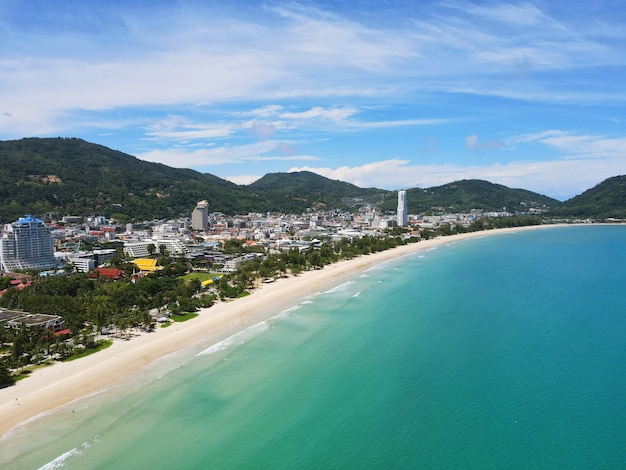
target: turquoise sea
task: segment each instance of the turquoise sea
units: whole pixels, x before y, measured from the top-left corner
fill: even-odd
[[[294,307],[215,346],[198,344],[159,361],[132,382],[73,403],[15,431],[0,442],[0,468],[17,469],[348,469],[626,469],[626,305],[623,295],[626,284],[626,226],[575,226],[504,234],[457,242],[380,265],[333,289],[300,300]]]

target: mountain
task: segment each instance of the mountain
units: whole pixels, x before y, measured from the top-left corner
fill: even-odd
[[[396,211],[397,192],[373,188],[360,188],[349,183],[329,179],[311,172],[270,173],[250,185],[240,186],[212,175],[144,161],[130,155],[75,138],[26,138],[20,140],[0,142],[0,220],[6,224],[32,212],[37,217],[92,214],[113,217],[123,222],[188,216],[199,200],[209,200],[210,210],[233,215],[240,213],[273,211],[287,213],[300,213],[308,208],[353,210],[366,203],[378,206],[384,211]],[[426,189],[413,188],[406,190],[410,213],[449,212],[465,212],[475,208],[490,211],[526,211],[531,208],[549,210],[549,215],[601,218],[610,217],[626,217],[626,176],[619,176],[608,180],[565,203],[522,189],[515,189],[481,180],[464,180]]]
[[[315,173],[305,171],[288,173],[272,173],[268,174],[246,187],[254,194],[262,195],[276,204],[280,204],[282,212],[298,213],[309,207],[319,209],[334,208],[349,209],[363,205],[362,203],[381,204],[393,194],[389,191],[373,188],[361,188],[349,183],[326,178]],[[270,206],[267,210],[273,210]]]
[[[526,212],[531,208],[543,210],[558,207],[562,202],[524,189],[512,189],[505,186],[481,180],[462,180],[435,187],[423,189],[415,188],[407,190],[408,212],[416,214],[434,212],[441,210],[451,213],[468,212],[472,209],[481,209],[485,211],[495,211]],[[394,206],[389,201],[383,208],[387,210],[396,210]]]
[[[610,177],[594,187],[573,198],[566,201],[558,208],[553,211],[553,215],[558,215],[566,217],[594,218],[598,219],[615,218],[619,218],[626,219],[626,175]]]
[[[103,146],[72,138],[27,138],[21,140],[0,142],[0,216],[3,222],[10,222],[27,213],[65,215],[104,214],[124,220],[147,220],[155,218],[167,218],[190,213],[198,200],[208,199],[214,210],[230,213],[245,212],[262,209],[267,202],[235,184],[209,174],[203,174],[189,169],[176,169],[160,164],[147,162]]]

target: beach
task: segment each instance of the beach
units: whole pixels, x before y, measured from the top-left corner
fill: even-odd
[[[246,297],[227,302],[220,302],[207,309],[203,309],[195,319],[182,323],[175,323],[168,328],[158,328],[153,332],[140,334],[128,340],[116,339],[110,348],[81,359],[37,369],[27,378],[10,387],[0,389],[0,435],[4,435],[11,429],[44,413],[83,397],[111,387],[123,378],[130,377],[156,360],[187,347],[200,340],[216,343],[249,326],[294,305],[302,298],[338,284],[371,267],[405,255],[470,238],[552,226],[533,226],[454,235],[402,246],[389,250],[335,263],[318,270],[313,270],[263,285]]]

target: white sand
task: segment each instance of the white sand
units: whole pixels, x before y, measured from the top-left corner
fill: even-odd
[[[184,348],[202,339],[215,343],[250,325],[297,304],[300,299],[338,284],[373,265],[414,252],[424,250],[463,239],[542,227],[544,226],[497,230],[457,235],[419,242],[378,253],[336,263],[319,270],[311,271],[263,285],[249,296],[229,302],[221,302],[208,309],[204,309],[197,318],[183,323],[175,323],[168,328],[157,328],[153,333],[146,333],[128,340],[116,340],[110,348],[84,358],[35,370],[31,376],[18,382],[15,386],[0,389],[0,435],[4,435],[11,428],[40,414],[102,389],[110,387],[122,378],[137,372],[159,358]]]

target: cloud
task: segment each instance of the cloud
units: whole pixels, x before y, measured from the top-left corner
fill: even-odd
[[[306,120],[316,119],[323,120],[329,120],[337,122],[342,121],[358,113],[356,108],[351,107],[335,108],[325,108],[317,106],[302,112],[283,112],[278,115],[283,119]]]
[[[293,111],[276,102],[303,99],[364,98],[404,100],[410,93],[457,92],[542,101],[626,100],[622,88],[604,89],[567,85],[573,81],[553,80],[502,84],[500,72],[509,71],[514,74],[579,71],[585,67],[625,65],[620,41],[598,42],[595,25],[570,27],[548,15],[545,11],[530,3],[480,4],[449,2],[432,6],[419,16],[402,18],[401,22],[375,27],[335,13],[295,3],[279,3],[235,13],[224,7],[209,10],[198,4],[192,9],[159,6],[145,11],[137,7],[98,6],[96,22],[85,28],[65,14],[57,29],[53,22],[34,35],[30,29],[16,24],[0,33],[6,52],[0,63],[0,102],[14,117],[2,130],[2,135],[59,133],[73,128],[73,114],[147,107],[184,107],[196,104],[216,105],[247,100],[275,102],[250,111],[250,117],[282,116],[286,120],[324,120],[341,123],[356,117],[356,106],[325,107],[316,106],[304,111]],[[189,129],[187,135],[166,135],[162,138],[205,138],[220,129]],[[604,20],[605,27],[619,30],[619,24]],[[401,121],[388,121],[388,125],[401,125]]]
[[[314,156],[306,155],[290,155],[288,156],[255,156],[246,158],[246,160],[251,161],[316,161],[320,159]]]
[[[238,113],[241,116],[245,117],[268,118],[277,116],[279,112],[281,112],[283,108],[282,106],[274,104],[268,105],[258,108],[251,110]]]
[[[250,133],[256,136],[261,139],[267,139],[275,134],[278,130],[276,125],[270,123],[256,122],[251,122],[248,127],[244,126]]]
[[[235,175],[231,176],[223,176],[222,178],[232,182],[239,185],[248,185],[259,179],[265,175]]]
[[[570,154],[570,158],[609,158],[622,159],[626,152],[626,137],[608,138],[604,136],[590,135],[577,135],[570,132],[559,130],[549,130],[540,133],[523,135],[514,139],[521,143],[538,143],[550,146],[557,149],[562,152]]]
[[[481,142],[476,134],[470,134],[466,139],[466,148],[474,151],[479,154],[483,154],[487,150],[493,150],[498,149],[507,148],[506,144],[493,140],[485,142]]]
[[[287,143],[273,140],[266,140],[250,144],[235,146],[231,145],[207,148],[199,148],[177,147],[161,150],[154,150],[138,154],[137,158],[147,161],[159,163],[178,168],[209,168],[228,164],[264,161],[311,161],[318,160],[316,156],[302,155],[271,155],[270,153],[276,151],[282,153],[289,152],[293,150]]]

